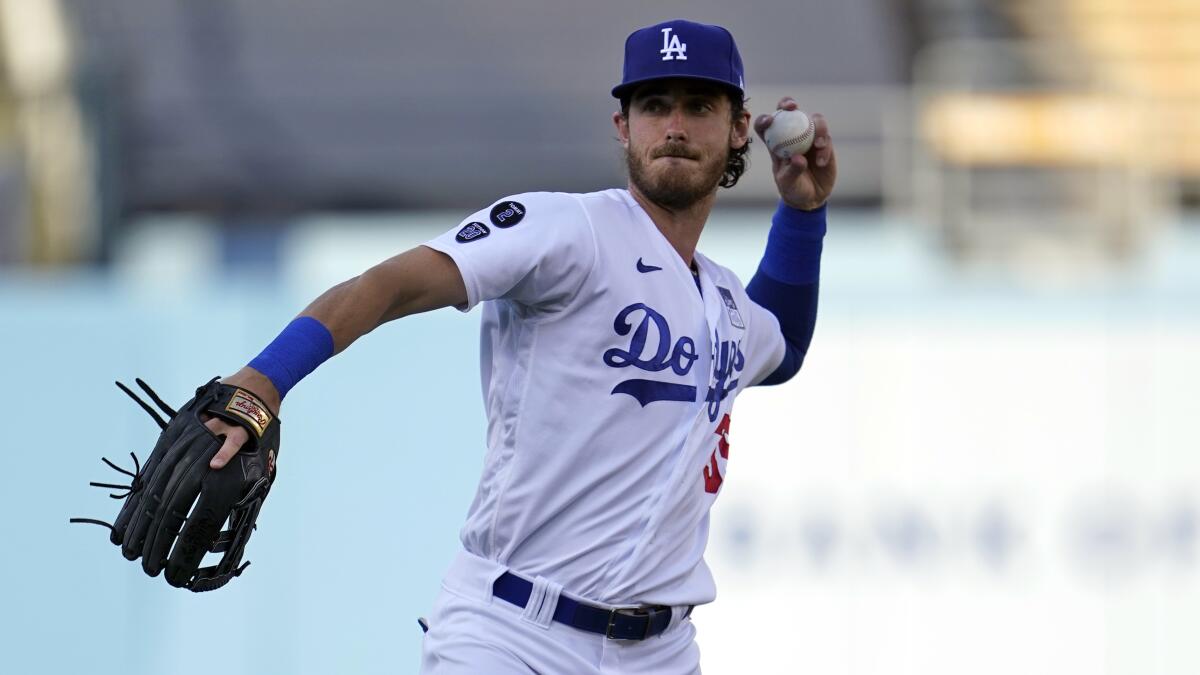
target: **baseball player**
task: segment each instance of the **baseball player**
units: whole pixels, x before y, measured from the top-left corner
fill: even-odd
[[[488,419],[485,466],[461,536],[462,548],[446,574],[423,640],[422,673],[698,673],[700,664],[690,611],[716,597],[713,579],[704,561],[710,508],[721,490],[730,457],[733,401],[747,387],[785,382],[799,370],[815,324],[825,205],[836,178],[836,163],[827,123],[815,114],[816,139],[806,155],[771,159],[780,198],[759,270],[745,289],[735,275],[695,249],[720,187],[733,186],[745,169],[752,121],[744,100],[743,65],[731,34],[721,27],[676,20],[637,30],[626,39],[623,79],[612,91],[620,106],[611,118],[627,159],[628,187],[585,194],[533,192],[509,196],[470,215],[458,227],[328,290],[311,304],[248,366],[220,382],[200,420],[221,441],[208,466],[217,474],[245,448],[263,450],[262,426],[271,424],[284,396],[305,375],[373,329],[399,317],[449,306],[465,311],[481,304],[481,383]],[[167,565],[168,581],[190,583],[164,551],[122,533],[119,523],[113,540],[125,539],[127,556],[147,555],[148,573]],[[772,120],[763,114],[753,124],[760,136]],[[264,461],[274,476],[274,446]]]

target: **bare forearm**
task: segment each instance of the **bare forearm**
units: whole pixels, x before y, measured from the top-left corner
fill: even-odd
[[[301,316],[312,316],[329,329],[334,341],[334,354],[339,353],[359,338],[384,323],[406,316],[466,302],[465,286],[456,266],[448,256],[424,247],[417,247],[370,268],[361,275],[330,288],[301,312]]]
[[[331,287],[314,300],[301,312],[299,316],[310,316],[321,322],[329,331],[333,338],[335,354],[342,351],[360,337],[368,333],[381,324],[388,302],[387,294],[381,289],[371,289],[373,281],[368,272]]]
[[[360,337],[379,325],[387,304],[386,295],[380,292],[372,292],[370,285],[377,282],[365,273],[330,288],[309,304],[299,315],[315,318],[327,328],[333,338],[335,354],[343,350]],[[257,394],[274,412],[278,413],[282,397],[271,380],[248,364],[233,375],[222,380],[226,384],[243,387]]]
[[[401,317],[451,305],[463,305],[467,301],[465,286],[457,267],[449,256],[425,247],[417,247],[374,266],[362,274],[330,288],[306,307],[299,316],[315,319],[332,340],[332,354],[327,351],[316,361],[294,363],[296,357],[276,354],[276,360],[267,359],[268,368],[279,380],[274,380],[248,365],[223,381],[229,384],[245,387],[256,394],[276,412],[285,391],[324,359],[343,350],[359,338],[384,323]],[[280,359],[289,365],[278,372],[273,369],[280,364]],[[275,381],[282,381],[283,393],[277,389]]]

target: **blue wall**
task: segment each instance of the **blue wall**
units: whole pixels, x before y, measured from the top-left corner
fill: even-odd
[[[0,334],[5,391],[3,556],[0,562],[4,585],[0,640],[11,673],[257,673],[410,672],[417,666],[420,631],[414,618],[427,612],[450,557],[481,465],[484,431],[478,381],[475,317],[442,311],[383,327],[311,377],[289,395],[282,411],[283,442],[277,481],[246,554],[253,563],[245,575],[217,593],[189,594],[144,576],[138,565],[125,561],[100,527],[67,524],[71,515],[111,519],[119,504],[87,481],[119,482],[100,456],[125,464],[132,449],[144,459],[158,432],[153,422],[111,383],[140,376],[175,406],[187,399],[196,385],[240,366],[308,301],[255,279],[190,289],[167,300],[102,277],[82,276],[0,284]]]
[[[382,327],[314,373],[290,394],[283,408],[283,443],[278,480],[247,552],[249,571],[219,592],[197,595],[171,588],[122,558],[101,527],[67,524],[70,516],[113,517],[119,504],[86,482],[119,478],[99,461],[101,454],[124,464],[131,449],[144,456],[156,437],[156,426],[111,383],[143,377],[172,403],[182,403],[197,385],[238,368],[309,302],[330,272],[294,256],[289,281],[250,275],[155,283],[131,273],[0,276],[0,360],[5,384],[0,403],[4,415],[1,555],[0,669],[14,673],[270,673],[302,674],[415,672],[421,634],[414,618],[427,613],[450,558],[482,464],[484,425],[478,382],[477,313],[433,312]],[[936,319],[983,327],[1076,325],[1101,334],[1155,326],[1194,332],[1200,306],[1200,239],[1196,227],[1166,231],[1135,263],[1073,288],[956,271],[911,231],[879,225],[879,216],[838,212],[826,244],[821,314],[812,367],[841,376],[828,358],[835,336],[853,336],[865,317],[900,317],[918,327]],[[751,273],[765,237],[767,213],[723,213],[702,242],[703,249],[745,277]],[[344,260],[386,255],[415,233],[360,238],[340,223],[324,229],[325,237],[366,242]],[[455,221],[444,217],[425,225],[432,233]],[[324,255],[325,238],[307,249]]]

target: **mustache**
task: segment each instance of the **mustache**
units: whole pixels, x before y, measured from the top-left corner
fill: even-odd
[[[651,158],[670,157],[677,157],[695,160],[699,160],[700,156],[696,153],[690,150],[685,144],[679,143],[668,143],[661,146],[652,152]]]

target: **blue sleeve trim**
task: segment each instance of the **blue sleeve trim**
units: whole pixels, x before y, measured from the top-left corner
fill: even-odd
[[[774,215],[766,249],[758,270],[779,282],[792,285],[803,285],[819,281],[821,255],[826,228],[826,205],[811,211],[804,211],[790,207],[781,201]]]
[[[312,317],[302,316],[291,321],[276,338],[255,358],[248,365],[268,378],[278,391],[281,400],[293,386],[334,354],[334,342],[331,333],[320,321]]]
[[[749,297],[777,317],[785,344],[785,353],[780,365],[759,384],[772,385],[786,382],[799,371],[814,334],[819,294],[820,261],[826,229],[826,206],[808,212],[792,208],[781,201],[773,217],[766,250],[755,275],[746,288]]]
[[[785,284],[770,277],[760,268],[747,287],[747,292],[750,298],[776,316],[785,342],[785,353],[780,365],[758,385],[780,384],[792,378],[800,369],[815,331],[819,291],[819,283],[800,285]]]

